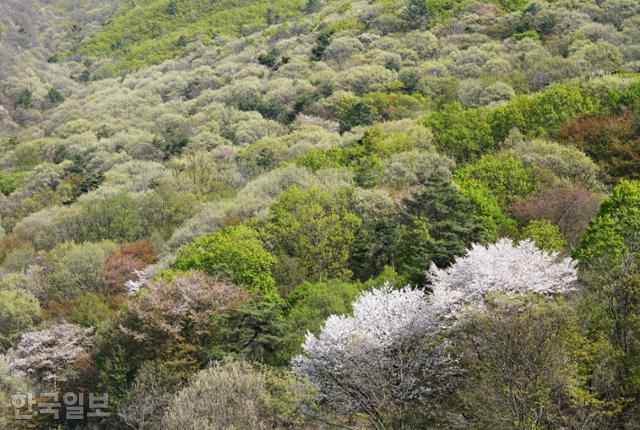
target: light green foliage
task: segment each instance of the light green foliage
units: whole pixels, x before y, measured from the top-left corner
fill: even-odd
[[[576,118],[596,112],[596,105],[590,97],[584,95],[579,87],[555,85],[539,93],[528,96],[518,96],[509,102],[494,108],[463,109],[458,103],[447,105],[442,110],[428,115],[421,120],[422,124],[432,129],[438,146],[443,151],[457,160],[468,161],[499,147],[513,129],[517,128],[527,136],[552,136],[557,133],[561,126]]]
[[[314,393],[309,384],[299,380],[293,375],[287,374],[280,376],[268,370],[262,370],[247,363],[241,362],[224,361],[199,372],[187,387],[179,393],[169,408],[163,422],[163,428],[171,430],[180,430],[186,427],[195,430],[220,430],[232,428],[249,428],[258,430],[281,427],[283,423],[291,419],[297,406],[310,401]]]
[[[587,289],[581,305],[584,309],[590,335],[594,338],[602,337],[610,343],[612,350],[612,364],[617,370],[613,376],[612,392],[607,393],[606,398],[612,401],[619,401],[638,389],[640,362],[640,334],[638,322],[640,311],[640,257],[638,236],[640,231],[640,181],[621,181],[602,204],[596,218],[592,220],[579,247],[574,254],[578,258]],[[636,413],[632,407],[624,411],[624,415],[634,417]]]
[[[290,327],[283,348],[286,352],[292,356],[301,352],[300,348],[307,332],[317,333],[330,315],[345,315],[351,313],[351,304],[363,290],[359,284],[337,281],[330,281],[322,283],[304,283],[296,288],[287,299],[289,307],[286,319]]]
[[[5,273],[0,278],[0,290],[8,290],[25,291],[40,297],[42,285],[39,285],[38,280],[38,269],[34,268],[30,274],[18,273]]]
[[[28,172],[10,173],[0,171],[0,192],[6,195],[10,194],[21,186],[24,182]]]
[[[38,300],[30,293],[22,290],[10,289],[0,289],[0,351],[4,351],[8,348],[12,346],[22,333],[33,330],[41,319],[41,312]]]
[[[404,186],[411,182],[415,183],[420,175],[427,174],[435,170],[448,170],[453,164],[451,160],[436,153],[432,145],[433,136],[428,129],[405,120],[386,123],[384,127],[376,127],[368,129],[361,138],[349,144],[339,148],[335,147],[325,148],[309,151],[296,159],[297,164],[315,171],[323,169],[345,166],[353,170],[355,183],[363,187],[372,187],[381,182],[391,185]]]
[[[533,194],[537,186],[537,180],[535,171],[529,166],[524,164],[523,160],[519,156],[506,152],[498,153],[484,156],[474,163],[467,165],[456,171],[456,177],[465,180],[475,180],[485,185],[498,198],[503,209],[509,209],[515,201]]]
[[[513,235],[516,229],[516,222],[505,214],[502,209],[499,201],[488,187],[488,186],[477,180],[473,179],[463,179],[457,183],[461,195],[473,203],[475,213],[481,220],[491,239],[495,240],[500,237]]]
[[[268,9],[281,19],[299,14],[303,1],[291,0],[280,0],[276,2],[227,0],[212,2],[208,0],[181,0],[173,2],[171,9],[168,0],[153,0],[142,4],[134,5],[107,24],[103,31],[91,36],[80,44],[77,51],[82,54],[101,58],[116,54],[121,60],[105,66],[98,74],[103,76],[114,75],[119,71],[135,69],[158,63],[176,56],[185,51],[188,44],[198,39],[209,41],[219,35],[240,35],[247,31],[255,30],[266,25]]]
[[[253,292],[261,294],[265,297],[272,300],[276,299],[275,282],[271,272],[272,268],[276,261],[274,256],[265,250],[256,231],[246,226],[235,226],[211,233],[195,240],[181,249],[178,253],[176,261],[172,264],[172,268],[179,270],[187,270],[191,269],[200,270],[212,275],[218,275],[246,288]]]
[[[521,234],[521,239],[531,239],[535,243],[537,247],[545,251],[552,252],[561,252],[567,250],[567,244],[562,235],[558,227],[547,220],[533,220],[526,225]]]
[[[288,255],[297,259],[304,265],[310,279],[323,280],[334,278],[341,278],[349,276],[348,262],[349,256],[349,247],[353,241],[355,229],[359,226],[361,220],[347,209],[345,196],[341,194],[332,195],[317,189],[303,190],[294,186],[289,189],[279,197],[276,203],[271,206],[268,219],[261,227],[261,234],[266,242],[272,247],[274,253]]]
[[[432,129],[435,137],[436,143],[441,151],[459,161],[469,161],[481,154],[495,148],[496,144],[492,138],[491,127],[489,123],[489,117],[490,111],[484,108],[474,109],[464,109],[458,104],[452,104],[435,113],[429,115],[422,120],[423,125]]]
[[[368,125],[378,121],[389,120],[396,120],[415,117],[427,109],[430,101],[418,93],[410,95],[406,94],[389,94],[381,92],[373,92],[360,96],[354,96],[347,93],[335,93],[340,95],[336,101],[335,112],[335,116],[340,125],[341,131],[347,131],[357,126]]]
[[[52,289],[46,295],[62,298],[70,298],[86,292],[95,292],[101,290],[101,269],[102,265],[109,255],[118,252],[118,248],[113,242],[106,241],[95,243],[88,242],[79,244],[67,242],[61,244],[52,249],[46,256],[47,265],[50,272],[49,281]]]
[[[0,13],[0,213],[4,235],[0,235],[0,319],[6,315],[3,349],[23,331],[37,329],[34,296],[42,303],[44,325],[60,319],[98,328],[97,348],[83,361],[78,381],[69,381],[69,392],[106,390],[113,398],[111,418],[95,425],[112,428],[160,428],[167,403],[176,419],[167,427],[196,428],[209,410],[216,414],[209,427],[313,429],[302,414],[322,419],[324,427],[362,427],[360,415],[336,416],[322,404],[308,406],[295,391],[282,389],[297,381],[252,368],[218,375],[213,384],[224,392],[239,372],[262,374],[263,387],[238,384],[226,398],[206,384],[179,405],[155,378],[184,379],[226,355],[275,367],[288,366],[306,330],[316,331],[330,313],[350,313],[350,303],[361,289],[377,288],[387,279],[396,289],[408,284],[429,288],[425,273],[431,263],[445,268],[474,243],[487,244],[505,235],[514,240],[533,239],[542,249],[566,252],[577,244],[605,192],[614,189],[578,249],[580,285],[565,306],[576,311],[588,345],[575,333],[572,313],[537,303],[492,303],[490,311],[472,322],[477,349],[469,349],[461,386],[443,378],[439,385],[465,388],[464,397],[428,398],[429,408],[401,401],[410,428],[545,429],[572,428],[608,430],[635,424],[639,417],[638,254],[638,186],[621,180],[638,178],[638,115],[640,111],[640,4],[639,0],[539,1],[513,0],[462,1],[448,0],[1,0]],[[134,277],[143,264],[122,255],[104,266],[103,260],[128,242],[149,239],[161,257],[140,277],[140,291],[127,299],[105,287]],[[426,410],[436,411],[428,423],[411,421]],[[139,399],[119,418],[128,395]],[[442,345],[456,344],[458,333],[447,333]]]
[[[599,190],[603,188],[603,184],[600,180],[601,175],[600,169],[589,157],[579,150],[573,147],[561,145],[553,142],[538,140],[529,141],[525,140],[520,140],[513,145],[513,151],[521,157],[528,164],[532,164],[549,170],[558,178],[570,181],[572,184],[579,185],[591,190]]]
[[[491,114],[491,118],[493,137],[496,142],[502,142],[511,130],[516,128],[526,135],[531,136],[553,136],[561,126],[576,118],[594,113],[596,108],[594,101],[583,94],[578,86],[567,86],[555,85],[542,92],[529,96],[519,96],[507,104],[498,107]]]
[[[598,262],[603,263],[611,270],[615,266],[622,264],[624,256],[629,256],[637,259],[640,255],[638,236],[640,229],[640,181],[623,181],[614,188],[611,194],[602,204],[596,217],[590,224],[575,255],[586,268]]]

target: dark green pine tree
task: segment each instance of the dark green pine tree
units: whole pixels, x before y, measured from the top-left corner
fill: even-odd
[[[479,218],[474,213],[474,205],[459,193],[448,177],[441,174],[435,174],[423,180],[423,188],[417,193],[403,201],[406,211],[402,216],[404,224],[408,227],[409,234],[405,235],[403,248],[405,252],[402,258],[403,267],[401,272],[406,272],[416,284],[421,285],[425,283],[425,274],[430,262],[434,263],[439,267],[449,266],[454,260],[456,256],[464,255],[472,243],[486,243],[490,237],[490,233]],[[428,241],[420,230],[428,230]]]
[[[409,0],[407,4],[405,9],[404,18],[410,28],[420,28],[424,26],[427,20],[428,9],[425,0]]]
[[[283,316],[283,305],[279,303],[268,302],[260,299],[255,299],[244,305],[221,317],[219,322],[220,332],[220,337],[208,350],[209,360],[218,360],[227,355],[231,355],[252,361],[270,364],[282,364],[280,354],[285,334],[289,331]]]
[[[306,14],[310,14],[315,12],[319,10],[320,8],[320,1],[318,0],[307,0],[307,1],[303,9],[303,10]]]
[[[387,216],[364,221],[357,234],[350,253],[350,267],[355,277],[363,281],[377,277],[383,270],[386,265],[395,269],[397,262],[402,250],[402,245],[405,229],[397,217]]]

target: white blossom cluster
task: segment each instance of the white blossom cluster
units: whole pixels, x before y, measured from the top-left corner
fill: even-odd
[[[23,334],[18,344],[7,352],[6,359],[13,373],[18,376],[30,376],[34,381],[49,382],[60,382],[68,379],[73,366],[81,355],[85,354],[92,344],[92,337],[93,329],[67,323],[62,323],[50,327],[45,330]]]
[[[320,387],[322,394],[333,403],[350,412],[364,412],[373,417],[391,402],[398,407],[396,414],[401,416],[412,400],[423,399],[445,388],[449,380],[457,370],[454,363],[433,342],[438,332],[433,330],[436,325],[423,291],[409,288],[395,290],[386,284],[383,288],[364,293],[353,305],[353,316],[332,316],[328,318],[320,335],[307,334],[303,348],[306,354],[295,359],[294,367],[305,374]]]
[[[149,286],[150,282],[148,270],[145,269],[141,270],[134,270],[135,279],[127,280],[124,285],[128,295],[131,296],[135,295],[139,290],[145,287]]]
[[[430,299],[433,306],[445,312],[454,312],[462,305],[481,302],[485,294],[495,292],[511,294],[532,293],[551,295],[562,293],[571,290],[577,278],[575,263],[571,258],[559,259],[558,253],[548,253],[537,248],[531,240],[523,241],[516,245],[509,239],[502,239],[498,242],[488,246],[473,245],[465,256],[457,258],[453,265],[445,269],[439,269],[433,263],[428,273],[433,287],[433,293]]]
[[[304,354],[294,359],[294,368],[305,374],[318,385],[324,398],[341,411],[366,413],[375,420],[381,420],[382,409],[399,416],[412,400],[423,400],[446,390],[454,383],[461,370],[455,360],[448,355],[444,335],[464,305],[482,303],[484,295],[491,292],[502,292],[510,294],[536,293],[550,295],[569,291],[577,277],[572,259],[558,261],[558,256],[540,251],[529,240],[516,245],[509,240],[505,239],[487,247],[473,246],[466,256],[458,259],[450,268],[442,270],[432,267],[429,274],[433,283],[433,295],[407,287],[396,291],[388,285],[362,294],[353,305],[353,316],[330,316],[318,336],[308,333],[303,346]]]

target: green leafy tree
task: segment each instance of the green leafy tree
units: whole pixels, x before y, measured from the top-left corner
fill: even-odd
[[[529,239],[533,240],[537,247],[545,251],[552,252],[561,252],[567,249],[567,244],[562,235],[558,227],[547,220],[541,219],[543,220],[533,220],[522,230],[521,237],[524,239]]]
[[[170,430],[195,429],[221,430],[232,429],[249,429],[264,430],[274,428],[316,428],[297,413],[302,408],[309,408],[316,393],[310,384],[291,374],[280,375],[273,371],[242,361],[223,360],[198,373],[192,380],[175,398],[163,419],[162,428]]]
[[[96,201],[91,204],[84,207],[84,210],[79,220],[80,228],[75,233],[80,240],[89,241],[98,241],[107,239],[119,242],[132,242],[143,237],[145,232],[143,220],[140,215],[140,211],[139,203],[132,197],[126,194],[121,194]]]
[[[303,190],[293,185],[270,207],[268,220],[261,226],[261,233],[266,243],[270,244],[274,252],[296,258],[306,267],[310,279],[319,280],[350,277],[348,265],[350,246],[354,240],[355,232],[361,220],[347,209],[346,195],[339,193],[334,195],[315,189]]]
[[[466,370],[466,377],[456,397],[456,408],[460,408],[463,429],[501,429],[570,428],[581,426],[596,428],[606,415],[605,405],[582,384],[586,376],[583,372],[594,364],[585,352],[590,348],[585,338],[581,336],[575,311],[569,304],[560,300],[553,301],[534,296],[508,297],[489,296],[482,311],[468,316],[461,323],[455,342],[461,362]]]
[[[428,12],[427,5],[425,0],[409,0],[406,6],[405,13],[405,19],[408,23],[408,24],[414,28],[418,28],[422,26],[425,22],[426,17]]]
[[[219,335],[209,347],[207,353],[211,359],[218,360],[228,355],[257,362],[275,365],[287,365],[290,357],[283,353],[283,349],[285,336],[290,330],[284,317],[283,304],[263,300],[258,298],[243,305],[220,317],[217,322],[220,328]]]
[[[170,16],[174,16],[176,15],[178,11],[178,7],[177,2],[176,0],[170,0],[167,5],[166,10],[167,14]]]
[[[526,165],[520,157],[509,152],[502,152],[495,154],[485,155],[474,163],[464,166],[456,172],[456,176],[464,180],[470,179],[475,180],[485,185],[499,200],[504,209],[510,209],[516,200],[524,198],[533,194],[537,186],[537,176],[532,167]]]
[[[33,295],[28,292],[19,290],[0,290],[0,352],[4,351],[11,346],[23,332],[31,331],[41,321],[41,312],[39,302]]]
[[[426,224],[419,224],[417,231],[411,232],[411,243],[407,244],[406,240],[410,230],[400,221],[399,214],[395,213],[363,219],[363,225],[358,230],[350,252],[350,265],[355,277],[363,281],[376,277],[387,267],[399,269],[399,264],[405,264],[409,249],[423,248],[429,246],[430,238]],[[412,224],[413,230],[417,227]],[[421,260],[416,263],[421,265]],[[412,247],[408,249],[404,245]]]
[[[200,270],[212,275],[218,275],[248,289],[253,292],[261,294],[270,299],[276,299],[275,281],[272,275],[272,269],[276,261],[275,257],[266,250],[260,240],[257,232],[249,227],[240,225],[226,228],[201,237],[183,247],[179,252],[172,268],[179,270]]]
[[[640,181],[622,181],[602,204],[597,216],[591,222],[575,255],[578,259],[587,288],[583,303],[583,307],[590,331],[595,336],[604,335],[615,349],[613,370],[614,374],[610,383],[599,387],[609,400],[616,400],[626,399],[621,419],[636,416],[639,405],[635,396],[640,390],[640,328],[638,316],[640,313]]]
[[[422,120],[423,125],[432,129],[437,146],[445,153],[459,161],[471,161],[479,156],[496,148],[497,144],[492,136],[489,118],[490,111],[486,108],[472,109],[463,109],[459,102],[445,106],[443,109],[429,115]]]
[[[109,256],[118,252],[118,247],[112,242],[106,242],[78,244],[67,242],[58,245],[49,252],[46,257],[49,274],[49,283],[51,287],[46,294],[56,298],[71,298],[87,292],[98,292],[102,287],[102,266]]]
[[[333,33],[332,31],[322,31],[316,40],[316,44],[312,50],[311,59],[316,61],[320,61],[324,59],[324,54],[327,48],[330,44]]]
[[[356,98],[344,98],[338,103],[337,112],[338,121],[340,124],[340,131],[344,132],[361,125],[369,125],[377,118],[376,108],[366,101]]]
[[[638,240],[640,233],[640,181],[628,181],[624,180],[613,189],[612,193],[601,205],[596,218],[592,220],[575,255],[585,267],[595,264],[603,260],[617,266],[624,263],[625,257],[630,257],[637,259],[640,255],[640,240]]]
[[[375,186],[379,181],[383,174],[383,170],[382,162],[379,157],[373,154],[359,160],[355,169],[354,181],[360,186],[364,188],[370,188]]]
[[[320,6],[320,0],[307,0],[305,5],[304,7],[304,11],[306,14],[310,14],[315,12],[319,10]]]
[[[117,328],[108,340],[109,344],[122,347],[125,361],[133,369],[140,367],[145,361],[161,359],[175,371],[185,376],[200,368],[208,362],[210,357],[207,351],[220,337],[221,330],[226,328],[218,323],[220,317],[247,303],[250,297],[249,293],[242,288],[199,272],[192,271],[182,275],[174,275],[169,281],[160,279],[149,288],[142,289],[136,297],[130,301]]]
[[[594,101],[590,98],[583,95],[579,87],[573,86],[554,85],[546,90],[531,96],[518,96],[509,103],[498,107],[490,113],[494,141],[502,142],[515,127],[525,135],[542,137],[556,134],[563,125],[574,119],[594,113],[595,109]]]
[[[475,208],[474,213],[481,219],[489,234],[491,242],[503,236],[513,236],[517,228],[515,220],[507,216],[503,211],[498,199],[488,186],[475,179],[456,180],[456,185],[458,185],[460,194],[472,202]]]
[[[136,374],[135,378],[127,394],[127,399],[118,406],[118,417],[131,428],[140,429],[154,429],[160,426],[165,411],[172,402],[176,394],[184,385],[182,379],[169,367],[160,362],[149,361],[144,363]]]

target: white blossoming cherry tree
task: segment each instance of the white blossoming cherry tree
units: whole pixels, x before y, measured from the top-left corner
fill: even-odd
[[[40,331],[23,334],[18,344],[7,352],[6,357],[9,367],[14,375],[28,377],[37,384],[43,386],[54,386],[58,383],[66,381],[75,377],[76,365],[79,359],[88,352],[94,343],[94,328],[87,328],[64,322],[52,326]]]
[[[547,295],[555,295],[572,289],[577,276],[572,259],[559,259],[559,255],[540,251],[530,240],[515,244],[506,238],[497,243],[486,247],[476,245],[463,257],[457,259],[451,267],[442,270],[432,266],[428,273],[432,283],[432,294],[408,287],[396,291],[388,285],[361,295],[353,305],[353,316],[330,316],[318,336],[308,333],[303,346],[303,354],[294,359],[294,368],[308,376],[320,389],[321,401],[339,415],[363,414],[375,429],[409,428],[410,412],[418,403],[427,417],[429,402],[450,391],[463,372],[455,359],[448,353],[446,331],[455,323],[456,317],[466,305],[480,304],[487,293],[498,292],[513,294],[537,293]]]
[[[465,256],[457,258],[452,266],[442,270],[432,264],[428,274],[432,285],[433,293],[430,298],[433,307],[438,308],[443,312],[454,313],[463,305],[481,303],[483,298],[487,293],[496,292],[510,294],[536,293],[548,296],[566,292],[572,289],[577,278],[576,263],[570,258],[561,259],[558,253],[551,253],[539,250],[531,240],[525,240],[516,245],[509,239],[502,239],[498,242],[489,246],[473,245]]]

